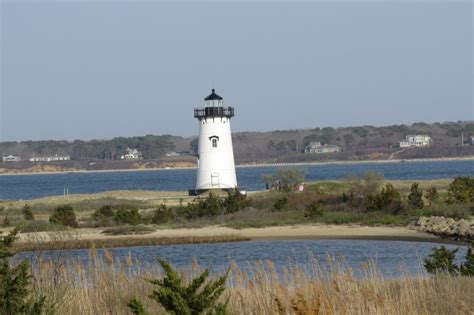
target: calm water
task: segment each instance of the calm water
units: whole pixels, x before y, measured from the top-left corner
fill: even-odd
[[[341,240],[274,240],[272,241],[257,241],[226,243],[155,246],[146,246],[110,249],[114,256],[122,261],[130,254],[139,261],[144,268],[156,263],[157,256],[170,262],[176,267],[183,269],[190,267],[193,258],[197,259],[201,266],[211,266],[214,271],[225,270],[229,265],[231,260],[235,260],[240,268],[251,272],[255,267],[256,262],[268,260],[272,260],[279,272],[283,268],[297,265],[309,270],[312,257],[316,258],[323,267],[328,266],[327,259],[328,253],[334,257],[343,257],[346,265],[354,268],[357,274],[362,274],[361,264],[374,260],[380,272],[387,277],[398,277],[404,275],[418,275],[423,273],[422,263],[424,258],[428,256],[432,248],[438,244],[419,242],[393,241]],[[38,253],[22,253],[21,257],[35,257],[40,254],[43,259],[65,259],[72,262],[79,260],[86,264],[88,263],[88,250],[70,250],[66,251],[46,251]],[[462,258],[466,252],[466,247],[462,246],[457,257]],[[457,247],[452,245],[445,245],[449,248]],[[101,256],[103,251],[99,250]]]
[[[146,190],[169,191],[186,191],[195,185],[196,170],[192,169],[180,170],[173,170],[113,172],[79,173],[0,176],[0,199],[31,199],[45,196],[62,195],[66,186],[71,194],[81,194],[115,190]],[[362,174],[368,171],[376,171],[382,173],[388,179],[425,179],[448,178],[465,175],[474,175],[474,161],[436,161],[430,162],[372,163],[321,165],[310,165],[302,167],[307,171],[306,181],[340,179],[349,174]],[[238,185],[250,191],[263,189],[264,185],[261,181],[262,175],[274,173],[277,167],[261,167],[237,168]]]

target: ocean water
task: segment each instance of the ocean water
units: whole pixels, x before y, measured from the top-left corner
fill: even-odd
[[[240,268],[248,272],[253,272],[258,264],[265,266],[268,259],[273,262],[278,272],[282,272],[283,268],[289,268],[297,266],[312,272],[312,262],[315,258],[322,268],[329,268],[328,254],[344,266],[353,268],[357,276],[364,276],[363,264],[372,261],[376,263],[378,273],[391,278],[403,276],[424,275],[423,260],[430,254],[433,247],[440,245],[426,242],[360,240],[259,240],[243,242],[204,244],[149,246],[114,248],[109,250],[116,259],[125,262],[128,255],[140,262],[140,268],[145,269],[157,264],[157,257],[172,263],[174,267],[183,270],[190,268],[194,258],[202,267],[210,267],[215,272],[226,270],[230,265],[231,261],[235,261]],[[56,260],[61,259],[68,263],[80,261],[87,266],[89,262],[89,250],[75,250],[31,252],[20,253],[16,258],[29,258],[33,263],[39,255],[43,260]],[[457,255],[458,259],[463,257],[468,249],[463,245]],[[453,245],[444,245],[451,249],[457,247]],[[98,250],[98,255],[103,255],[103,250]]]
[[[47,196],[62,195],[66,187],[70,194],[84,194],[115,190],[141,190],[164,191],[186,191],[195,186],[196,174],[196,169],[163,169],[165,170],[76,173],[21,175],[12,175],[0,176],[0,199],[7,200],[30,199]],[[474,177],[474,160],[459,160],[457,161],[444,161],[372,163],[333,164],[297,166],[307,170],[306,181],[342,179],[349,174],[361,175],[368,171],[374,171],[382,173],[386,179],[407,179],[412,180],[446,178],[469,175]],[[237,177],[239,186],[249,191],[264,189],[264,184],[261,179],[263,175],[274,174],[278,166],[266,166],[264,167],[237,167]]]

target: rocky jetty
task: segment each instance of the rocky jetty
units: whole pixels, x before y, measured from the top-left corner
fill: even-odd
[[[427,232],[444,237],[448,237],[456,240],[473,241],[474,239],[474,220],[455,220],[451,218],[446,218],[442,216],[432,216],[430,217],[421,217],[417,220],[410,224],[409,228],[419,231]]]

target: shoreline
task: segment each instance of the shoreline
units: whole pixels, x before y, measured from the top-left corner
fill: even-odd
[[[297,225],[236,229],[218,226],[212,226],[201,228],[160,229],[148,234],[108,236],[101,233],[102,229],[81,229],[68,232],[59,232],[61,240],[54,233],[41,232],[20,234],[16,243],[16,247],[18,251],[69,249],[86,249],[94,246],[98,248],[103,247],[109,248],[143,246],[160,246],[182,244],[195,244],[229,242],[268,240],[366,240],[393,241],[422,242],[465,245],[467,243],[442,238],[428,233],[411,230],[406,227],[393,227],[350,225],[331,225],[313,224],[311,225]]]
[[[283,166],[302,166],[325,165],[363,164],[396,163],[436,162],[451,161],[474,161],[474,156],[467,156],[465,157],[450,157],[430,158],[408,159],[375,160],[358,160],[336,161],[301,162],[275,163],[266,163],[244,164],[236,165],[236,168],[274,167]],[[31,172],[8,172],[0,173],[0,176],[14,176],[37,175],[47,175],[77,173],[81,174],[96,173],[127,172],[165,171],[176,170],[188,170],[197,169],[197,167],[167,167],[167,168],[125,169],[115,169],[93,170],[81,170],[59,171]]]

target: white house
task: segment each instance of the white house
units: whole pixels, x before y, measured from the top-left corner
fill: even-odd
[[[329,153],[340,152],[341,150],[340,146],[334,145],[326,145],[328,144],[323,145],[319,142],[311,142],[305,147],[304,152],[307,153]]]
[[[60,155],[56,154],[52,156],[45,156],[33,157],[29,158],[29,161],[32,162],[45,162],[62,161],[66,161],[71,160],[71,157],[68,155]]]
[[[405,141],[400,141],[399,143],[399,147],[403,148],[410,147],[427,147],[431,145],[433,141],[431,137],[426,135],[407,135]]]
[[[2,157],[2,161],[5,162],[20,162],[22,157],[18,156],[9,155],[7,156]]]
[[[140,157],[140,153],[137,149],[133,149],[127,148],[126,151],[127,152],[126,154],[121,156],[121,159],[131,160],[135,159],[139,159]]]

